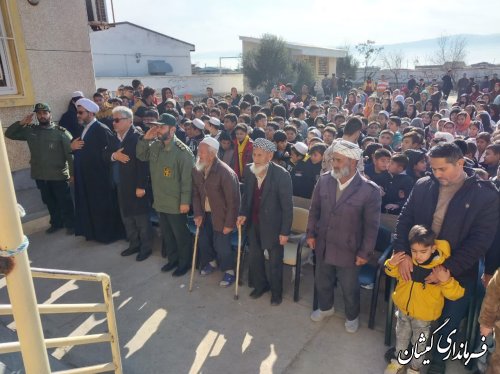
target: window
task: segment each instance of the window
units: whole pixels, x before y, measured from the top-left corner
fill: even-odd
[[[0,107],[7,107],[29,105],[33,104],[34,98],[31,81],[28,62],[25,49],[22,27],[16,3],[16,0],[0,0]]]
[[[329,69],[328,63],[329,65],[329,59],[326,57],[320,57],[318,61],[318,75],[328,75],[329,73]]]

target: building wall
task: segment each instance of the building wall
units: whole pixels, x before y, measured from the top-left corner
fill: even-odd
[[[91,32],[90,37],[96,77],[123,77],[148,76],[148,60],[163,60],[171,65],[174,70],[167,75],[191,76],[191,67],[190,46],[186,44],[128,24],[119,24],[106,30]],[[135,57],[138,52],[140,57]]]
[[[22,24],[32,83],[35,96],[35,102],[48,102],[52,108],[52,115],[55,120],[59,120],[61,116],[66,110],[73,91],[80,90],[90,96],[95,90],[95,84],[87,22],[87,13],[84,1],[78,0],[42,0],[37,6],[33,6],[24,0],[18,0],[17,4]],[[24,142],[6,140],[10,166],[13,171],[29,168],[29,150]],[[33,106],[0,108],[0,120],[4,129],[14,122],[21,119],[32,111]]]
[[[204,96],[206,92],[206,87],[213,87],[215,95],[220,95],[229,94],[232,87],[236,87],[241,93],[244,89],[243,82],[243,74],[226,74],[222,75],[216,74],[201,74],[203,75],[179,76],[172,77],[166,76],[140,76],[135,78],[142,80],[143,85],[153,87],[160,93],[162,87],[169,87],[173,90],[174,94],[180,97],[184,95],[200,96]],[[112,91],[116,91],[117,87],[122,84],[131,84],[131,77],[96,77],[96,86],[108,88]]]

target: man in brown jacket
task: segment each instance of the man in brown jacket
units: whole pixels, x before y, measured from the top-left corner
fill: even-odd
[[[307,229],[307,243],[316,253],[316,268],[315,281],[318,297],[319,308],[311,314],[311,320],[318,322],[334,313],[334,284],[337,279],[342,289],[344,299],[346,320],[345,325],[346,330],[351,333],[356,332],[359,326],[360,298],[358,275],[360,266],[365,265],[373,252],[377,237],[380,218],[381,196],[377,185],[361,176],[357,170],[357,164],[362,155],[362,151],[357,144],[344,140],[340,140],[333,144],[331,160],[332,171],[320,176],[313,193]]]
[[[479,318],[480,328],[480,332],[482,336],[488,336],[495,330],[495,342],[496,348],[491,357],[488,365],[487,374],[500,374],[500,312],[499,308],[500,302],[500,270],[498,268],[487,286],[486,295],[483,301]]]
[[[218,141],[211,137],[206,137],[199,143],[197,160],[192,172],[193,182],[193,201],[194,219],[196,226],[200,228],[199,246],[200,254],[201,275],[205,276],[214,272],[218,264],[224,275],[220,283],[220,287],[228,287],[235,281],[234,262],[234,255],[231,248],[231,234],[236,225],[236,221],[240,206],[240,195],[238,178],[235,172],[227,165],[218,159],[217,154],[219,147]]]

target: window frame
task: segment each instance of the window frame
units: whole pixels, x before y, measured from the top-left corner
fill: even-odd
[[[0,88],[0,107],[30,106],[34,104],[34,95],[29,66],[26,50],[21,20],[16,2],[16,0],[4,0],[0,2],[0,13],[2,32],[0,47],[2,55],[2,61],[6,62],[4,69],[7,78],[11,81],[10,88]]]

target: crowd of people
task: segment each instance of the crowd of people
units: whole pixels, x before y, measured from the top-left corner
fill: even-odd
[[[168,261],[161,270],[180,277],[189,271],[192,255],[192,237],[187,226],[190,218],[199,231],[200,274],[204,277],[221,270],[220,287],[229,287],[235,282],[235,255],[231,247],[231,235],[239,226],[246,229],[249,247],[249,283],[252,299],[271,291],[271,306],[282,303],[283,254],[291,233],[294,197],[310,200],[307,245],[316,252],[315,280],[319,307],[310,316],[317,323],[334,313],[334,287],[338,281],[343,291],[347,332],[358,331],[360,310],[359,269],[373,256],[382,214],[398,217],[394,231],[393,254],[386,264],[387,274],[399,279],[394,298],[398,309],[397,350],[403,350],[423,334],[429,337],[432,321],[451,318],[442,334],[458,327],[471,301],[480,259],[485,259],[484,285],[488,284],[500,264],[499,221],[500,154],[500,80],[495,77],[480,86],[463,77],[458,83],[458,99],[450,103],[451,80],[446,74],[441,85],[411,79],[402,89],[392,89],[384,76],[376,83],[370,79],[357,89],[346,75],[323,79],[324,100],[318,101],[305,85],[297,95],[290,84],[278,83],[264,101],[251,93],[241,94],[234,87],[228,95],[217,97],[209,86],[201,101],[180,100],[168,86],[159,93],[137,80],[118,88],[112,98],[108,89],[100,89],[89,99],[78,91],[73,93],[67,111],[56,125],[49,104],[39,103],[29,115],[7,128],[6,137],[29,142],[32,175],[50,212],[50,234],[66,227],[67,233],[107,244],[126,237],[129,245],[121,254],[142,261],[151,256],[153,239],[151,216],[157,213],[162,240],[161,253]],[[490,334],[499,316],[490,315],[481,320],[481,332]],[[385,372],[399,373],[405,368],[394,357]],[[423,362],[412,359],[407,372],[418,373]],[[435,359],[431,373],[444,372],[444,361]],[[266,257],[270,266],[266,273]]]

